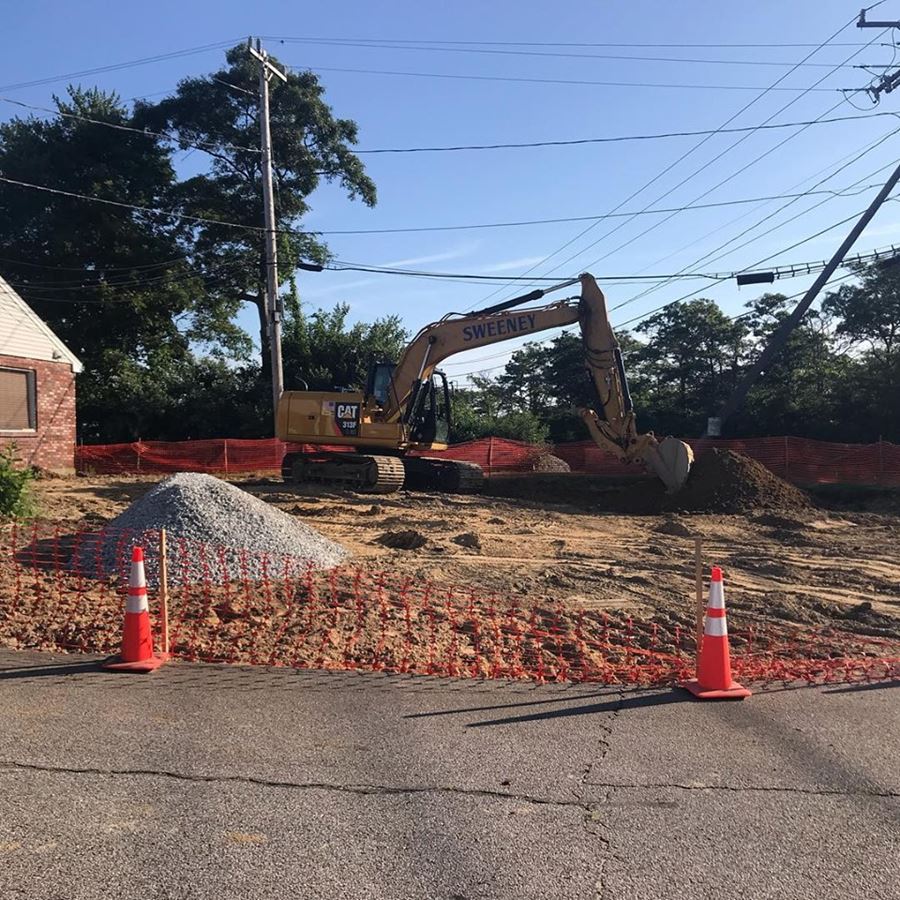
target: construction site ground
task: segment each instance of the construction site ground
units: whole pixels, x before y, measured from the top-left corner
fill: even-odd
[[[504,597],[517,596],[532,602],[558,601],[591,610],[617,610],[636,617],[661,613],[689,619],[694,603],[694,537],[702,538],[704,564],[724,567],[730,612],[738,624],[763,621],[830,626],[880,636],[900,637],[900,492],[829,489],[816,492],[807,508],[750,510],[745,514],[652,513],[656,500],[645,482],[616,482],[589,476],[552,474],[491,478],[484,495],[466,496],[413,492],[376,496],[311,486],[293,487],[267,475],[233,480],[276,507],[302,519],[352,552],[351,562]],[[94,476],[39,481],[38,498],[41,516],[72,528],[100,528],[154,484],[160,477]]]

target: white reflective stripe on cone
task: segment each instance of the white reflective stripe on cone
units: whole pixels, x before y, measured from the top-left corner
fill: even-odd
[[[720,581],[711,581],[710,587],[708,607],[715,609],[725,609],[723,583]]]
[[[146,592],[138,595],[128,595],[126,599],[126,613],[140,613],[149,611],[148,600]]]
[[[707,616],[705,624],[704,634],[709,636],[718,637],[727,637],[727,626],[725,617],[713,617]]]
[[[143,561],[133,561],[131,565],[129,583],[129,587],[146,587],[145,569]]]

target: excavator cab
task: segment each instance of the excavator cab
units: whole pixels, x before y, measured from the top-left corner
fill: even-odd
[[[445,373],[436,369],[429,380],[423,384],[417,393],[409,423],[411,442],[427,446],[448,444],[451,419],[451,404],[449,388]],[[365,396],[367,400],[372,398],[381,409],[389,404],[396,364],[391,362],[377,362],[372,365],[368,373]]]
[[[435,370],[430,380],[424,388],[425,393],[418,405],[415,418],[411,423],[411,439],[416,443],[428,445],[444,445],[448,443],[451,418],[451,410],[449,389],[445,373]]]
[[[366,399],[373,398],[379,406],[383,408],[388,403],[392,377],[397,364],[390,362],[378,362],[371,366],[368,373],[365,395]]]

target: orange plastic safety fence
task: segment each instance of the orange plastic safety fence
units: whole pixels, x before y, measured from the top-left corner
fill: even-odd
[[[689,611],[681,621],[634,618],[615,611],[587,610],[577,604],[536,602],[486,595],[469,585],[427,582],[355,565],[321,572],[293,559],[169,538],[168,557],[171,650],[176,656],[191,660],[328,669],[353,669],[429,675],[642,685],[670,685],[690,676],[695,652]],[[115,652],[119,642],[131,546],[143,546],[152,598],[159,580],[159,536],[155,533],[67,531],[55,523],[36,522],[0,528],[0,646],[106,653]],[[832,628],[812,629],[767,622],[744,622],[733,612],[731,636],[734,676],[745,683],[832,683],[900,678],[900,638],[878,637]]]
[[[75,465],[80,472],[102,474],[163,474],[180,471],[195,471],[227,475],[279,471],[284,453],[304,449],[307,445],[286,443],[275,439],[252,440],[219,439],[176,442],[138,442],[122,444],[78,446]],[[840,483],[889,486],[900,485],[900,446],[884,441],[873,444],[843,444],[792,437],[687,440],[697,454],[712,447],[734,450],[757,460],[781,477],[799,484]],[[537,445],[497,438],[486,438],[452,446],[441,454],[445,458],[478,463],[488,476],[535,472],[538,458],[550,452],[565,461],[573,473],[609,476],[644,475],[643,470],[620,462],[590,441],[573,442],[554,445]],[[350,448],[329,447],[339,452]]]

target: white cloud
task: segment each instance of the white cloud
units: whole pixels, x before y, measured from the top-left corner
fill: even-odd
[[[404,267],[461,258],[470,254],[478,246],[475,242],[459,247],[455,249],[427,255],[381,263],[377,265],[392,268],[400,267]]]
[[[879,236],[884,236],[900,234],[900,222],[889,224],[885,224],[874,227],[867,227],[864,232],[865,235],[870,237]]]
[[[378,282],[378,278],[367,278],[342,283],[320,288],[312,288],[301,291],[301,300],[312,299],[322,296],[349,291],[354,289],[371,285]]]
[[[478,271],[481,273],[498,273],[526,269],[544,260],[545,256],[534,256],[515,259],[490,265],[491,266],[481,267]]]

